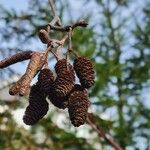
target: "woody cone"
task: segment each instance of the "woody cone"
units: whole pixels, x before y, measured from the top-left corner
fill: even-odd
[[[74,68],[77,75],[79,79],[81,84],[83,87],[88,89],[93,86],[94,82],[94,78],[95,78],[93,66],[90,60],[84,57],[77,57],[74,62]]]
[[[69,97],[68,102],[68,110],[70,119],[72,123],[75,127],[79,127],[79,126],[84,124],[86,120],[88,108],[90,103],[89,100],[87,92],[85,88],[81,87],[81,85],[77,84],[74,87],[74,88],[72,92]]]

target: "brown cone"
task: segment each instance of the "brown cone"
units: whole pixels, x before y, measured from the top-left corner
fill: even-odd
[[[53,89],[53,93],[54,95],[58,95],[60,97],[66,97],[70,92],[74,86],[75,82],[75,73],[72,66],[69,63],[67,67],[66,63],[67,65],[66,60],[67,59],[61,59],[63,60],[59,60],[56,64],[55,68],[57,75],[56,79],[54,83]]]
[[[41,90],[47,94],[51,91],[51,88],[54,82],[55,78],[52,71],[50,69],[46,68],[42,70],[41,70],[38,76],[38,83],[40,87]]]
[[[72,123],[75,127],[79,127],[79,126],[84,124],[86,120],[88,108],[89,104],[90,104],[88,96],[86,89],[85,89],[79,85],[76,84],[74,87],[74,88],[69,97],[68,102],[68,110],[70,118],[70,119]]]
[[[63,109],[67,108],[68,104],[68,98],[66,97],[60,97],[51,93],[51,95],[50,93],[48,97],[51,102],[54,106],[60,108],[58,109]]]
[[[79,79],[81,84],[83,87],[88,89],[89,88],[92,86],[93,86],[95,77],[93,68],[92,64],[90,60],[84,57],[79,57],[75,59],[74,64],[74,68]]]
[[[66,62],[68,60],[64,59],[62,59],[58,61],[55,66],[55,70],[57,74],[58,76],[58,74],[62,74],[65,73],[66,75],[66,69],[67,71],[68,72],[72,73],[73,76],[75,73],[73,68],[71,64]]]
[[[45,116],[48,110],[48,104],[46,100],[46,94],[40,91],[40,88],[38,84],[31,86],[31,89],[29,97],[29,104],[26,109],[23,118],[24,123],[28,125],[32,125],[39,121],[41,119]]]

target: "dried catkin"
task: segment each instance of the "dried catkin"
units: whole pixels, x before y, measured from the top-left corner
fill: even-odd
[[[23,75],[20,79],[9,88],[9,94],[11,95],[15,95],[19,94],[19,91],[24,78],[25,78],[25,75]]]
[[[38,72],[41,69],[45,62],[45,57],[46,57],[44,53],[41,53],[35,52],[33,53],[27,68],[25,74],[20,78],[18,82],[17,82],[10,88],[9,92],[11,95],[20,94],[18,95],[22,96],[26,95],[28,90],[30,86],[30,84],[33,78]]]
[[[12,95],[17,95],[19,90],[19,86],[21,86],[19,84],[15,85],[17,84],[13,84],[9,89],[9,94]]]
[[[88,89],[89,88],[92,86],[93,86],[95,77],[94,72],[93,66],[90,60],[84,57],[79,57],[75,59],[74,64],[74,68],[79,79],[82,86]]]
[[[53,86],[53,92],[54,94],[59,96],[60,97],[66,97],[70,92],[74,86],[75,82],[75,73],[73,67],[69,64],[67,64],[66,59],[61,59],[63,60],[59,60],[56,64],[55,68],[57,75],[56,79]]]
[[[55,78],[52,71],[48,68],[45,68],[41,70],[38,76],[38,83],[40,86],[42,91],[46,93],[47,94],[51,92],[51,89],[53,85]]]
[[[5,59],[0,61],[0,69],[2,69],[11,65],[25,60],[30,59],[33,53],[33,51],[23,51],[25,52],[20,52],[7,58],[5,58]]]
[[[84,124],[86,120],[88,108],[90,103],[89,100],[88,95],[86,89],[77,84],[74,87],[74,88],[71,93],[68,100],[68,110],[70,119],[72,123],[75,127],[79,127],[79,126]]]
[[[31,86],[31,89],[29,97],[29,104],[26,109],[23,118],[24,123],[28,125],[32,125],[34,124],[44,117],[47,113],[49,107],[48,106],[48,102],[46,100],[46,94],[40,90],[40,86],[38,84]]]

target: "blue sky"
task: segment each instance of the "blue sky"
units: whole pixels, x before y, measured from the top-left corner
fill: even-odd
[[[17,11],[24,10],[28,7],[27,6],[28,0],[23,0],[25,1],[21,0],[0,0],[0,4],[7,8],[15,8]]]

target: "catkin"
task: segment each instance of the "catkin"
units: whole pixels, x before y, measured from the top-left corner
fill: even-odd
[[[0,69],[6,68],[7,67],[11,65],[25,60],[30,59],[33,53],[33,51],[23,51],[25,52],[20,52],[16,54],[4,59],[0,61]]]
[[[11,87],[10,88],[9,92],[11,95],[20,94],[18,95],[22,96],[26,95],[28,90],[30,86],[30,84],[33,78],[38,72],[41,69],[45,62],[45,57],[46,57],[44,53],[40,53],[37,52],[33,53],[27,68],[25,74],[20,78],[18,82],[17,82]],[[13,92],[14,91],[16,92]]]

